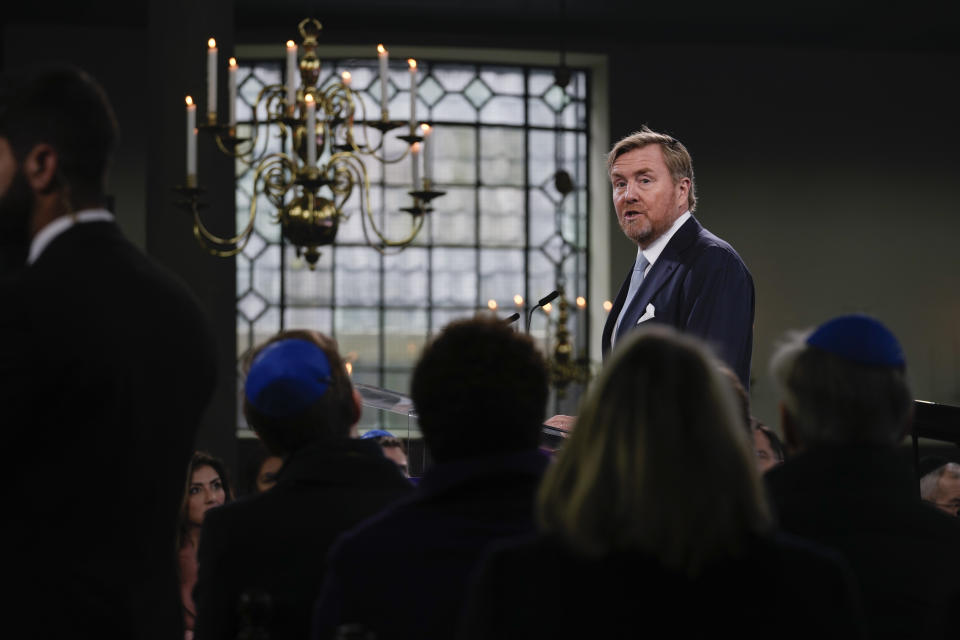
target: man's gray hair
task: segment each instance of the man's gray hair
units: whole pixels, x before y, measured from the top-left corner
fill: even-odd
[[[812,331],[788,333],[771,358],[770,371],[779,389],[783,403],[794,423],[799,444],[807,448],[823,445],[892,445],[898,443],[904,435],[912,413],[913,400],[905,372],[900,368],[859,364],[805,343]]]
[[[921,498],[926,501],[936,503],[938,497],[939,487],[939,482],[943,475],[948,471],[954,475],[960,475],[960,464],[951,462],[947,462],[922,477],[920,481],[920,486]]]

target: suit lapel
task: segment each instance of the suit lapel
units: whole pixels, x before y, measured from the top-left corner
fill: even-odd
[[[632,264],[623,281],[610,311],[607,316],[601,342],[603,357],[609,351],[611,344],[613,328],[624,304],[633,270]]]
[[[677,231],[668,243],[644,279],[628,308],[625,316],[619,327],[617,339],[634,327],[646,311],[646,307],[669,280],[681,263],[681,255],[691,244],[699,234],[701,226],[692,215]],[[620,292],[625,295],[623,285]]]

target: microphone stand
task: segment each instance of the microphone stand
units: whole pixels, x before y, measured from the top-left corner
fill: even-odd
[[[529,333],[533,314],[536,309],[544,306],[554,300],[559,294],[559,290],[554,290],[546,296],[540,299],[537,304],[531,308],[526,319],[526,333]]]

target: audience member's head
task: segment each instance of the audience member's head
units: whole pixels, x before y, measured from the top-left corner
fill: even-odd
[[[897,339],[880,321],[865,315],[855,314],[834,318],[807,334],[792,334],[772,357],[771,371],[780,388],[782,399],[781,410],[785,437],[792,447],[809,449],[827,445],[895,445],[905,436],[912,412],[912,398],[905,372],[905,357]]]
[[[377,442],[380,446],[385,457],[395,462],[405,476],[409,477],[409,469],[408,460],[404,445],[401,440],[388,431],[379,429],[374,429],[366,432],[359,437],[362,439],[368,439]]]
[[[411,386],[411,392],[425,443],[436,462],[538,448],[548,392],[547,369],[543,358],[528,335],[516,332],[497,318],[479,317],[453,322],[426,346],[414,370]]]
[[[784,448],[776,433],[754,417],[751,422],[752,426],[752,436],[754,444],[758,469],[763,473],[780,464],[786,459]]]
[[[921,459],[919,469],[921,497],[946,513],[953,516],[957,516],[960,509],[960,464],[948,461],[944,458],[936,456],[931,456]]]
[[[771,524],[740,408],[729,383],[703,345],[666,327],[651,327],[629,333],[593,384],[581,406],[577,424],[552,468],[548,472],[540,491],[539,518],[543,530],[558,534],[581,553],[600,555],[619,550],[642,550],[657,556],[666,566],[693,574],[712,558],[736,552],[746,534],[765,532]]]
[[[179,539],[180,548],[186,541],[188,532],[192,529],[199,529],[202,525],[206,511],[213,507],[221,505],[234,498],[234,492],[225,465],[222,460],[205,452],[197,451],[192,456],[187,469],[184,497],[181,505]]]
[[[6,252],[16,252],[24,261],[31,236],[55,217],[85,208],[103,205],[107,168],[118,139],[117,125],[111,106],[101,87],[83,71],[71,66],[47,66],[41,68],[4,73],[0,80],[0,177],[0,235]]]
[[[335,342],[330,338],[314,331],[289,330],[282,332],[252,352],[244,365],[247,375],[245,386],[243,409],[248,422],[272,454],[283,457],[316,442],[330,443],[350,437],[352,428],[360,418],[360,398],[355,392]]]
[[[273,487],[276,483],[278,473],[283,464],[283,458],[272,454],[261,441],[255,439],[252,453],[244,466],[244,495],[252,495],[262,493]]]
[[[736,373],[726,365],[719,364],[718,368],[721,374],[726,378],[734,393],[734,396],[737,402],[738,414],[747,434],[752,434],[752,419],[749,395]]]

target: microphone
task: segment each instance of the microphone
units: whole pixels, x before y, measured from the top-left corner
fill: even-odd
[[[516,312],[506,318],[502,319],[505,325],[509,325],[511,324],[520,318],[520,313]]]
[[[559,290],[555,290],[544,297],[540,299],[536,305],[530,309],[526,321],[526,332],[529,333],[533,314],[536,309],[542,307],[551,302],[559,295]]]

